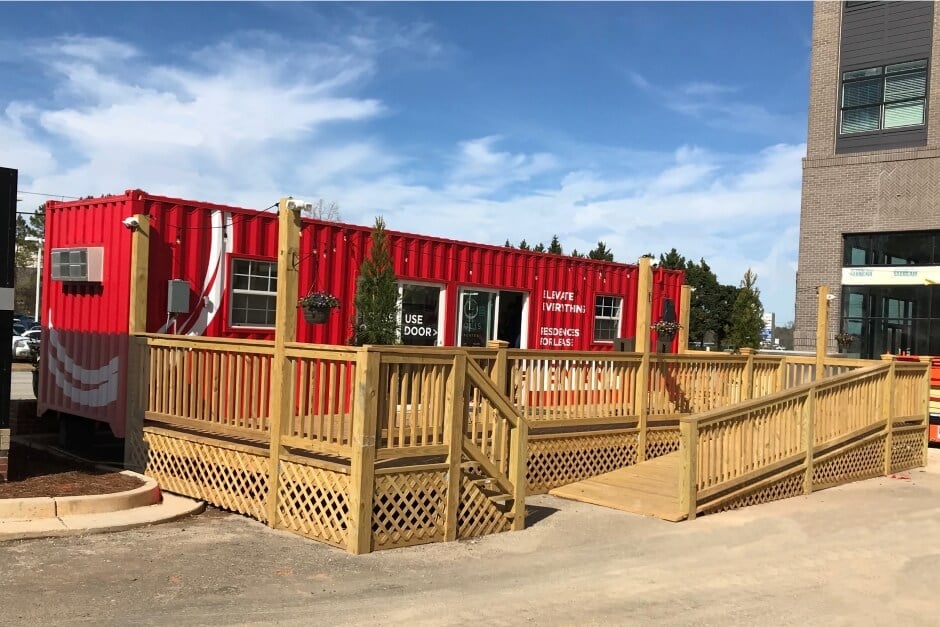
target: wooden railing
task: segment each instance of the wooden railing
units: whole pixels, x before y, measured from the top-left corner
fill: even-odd
[[[882,363],[859,368],[859,363],[836,364],[832,370],[843,369],[847,372],[736,405],[680,419],[681,440],[680,509],[693,519],[698,512],[713,510],[750,494],[753,502],[773,499],[766,496],[753,496],[756,488],[773,489],[782,494],[796,486],[798,493],[807,493],[818,487],[877,472],[889,472],[893,457],[892,432],[926,431],[929,368],[923,364]],[[824,473],[813,473],[818,455],[827,465]],[[870,448],[876,444],[883,449],[878,457]],[[918,456],[907,451],[907,460]]]
[[[140,335],[134,345],[144,367],[140,414],[147,424],[269,452],[271,469],[313,462],[347,476],[346,501],[335,501],[335,517],[354,509],[357,515],[330,523],[350,533],[346,547],[356,552],[368,551],[371,534],[368,514],[381,484],[384,496],[411,485],[391,483],[394,472],[424,477],[422,490],[436,491],[434,473],[446,473],[446,538],[456,537],[460,494],[466,494],[468,472],[482,485],[477,491],[512,508],[504,511],[513,528],[522,528],[526,482],[540,489],[669,453],[681,445],[686,465],[685,506],[698,510],[715,505],[747,483],[801,464],[811,469],[814,453],[826,454],[835,443],[885,429],[887,407],[904,434],[907,456],[926,411],[926,367],[917,363],[881,365],[815,381],[816,360],[770,355],[689,354],[685,355],[542,351],[490,348],[341,347],[286,343],[282,365],[274,364],[274,342],[150,335]],[[824,374],[872,363],[832,359],[826,362]],[[583,446],[592,451],[595,467],[570,468]],[[272,499],[287,498],[271,473],[265,493]],[[275,503],[267,506],[269,524],[285,514]],[[384,500],[384,508],[414,506],[416,501]],[[388,510],[386,522],[402,515]]]

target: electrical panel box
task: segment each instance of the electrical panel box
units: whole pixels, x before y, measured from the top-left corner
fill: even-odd
[[[91,247],[55,248],[51,251],[51,279],[66,282],[103,282],[103,255],[104,247]]]
[[[168,281],[168,290],[167,307],[168,313],[190,313],[190,281],[174,279]]]

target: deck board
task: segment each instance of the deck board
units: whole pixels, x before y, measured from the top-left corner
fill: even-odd
[[[654,459],[550,490],[551,495],[643,515],[652,516],[669,521],[683,520],[686,515],[679,510],[678,484],[680,460],[678,451]]]

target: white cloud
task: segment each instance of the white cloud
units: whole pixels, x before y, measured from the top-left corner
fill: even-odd
[[[337,201],[344,220],[367,225],[382,214],[392,229],[497,244],[509,240],[547,243],[557,233],[565,249],[587,251],[604,239],[620,261],[630,262],[646,252],[661,253],[674,247],[693,260],[704,256],[725,283],[737,283],[748,266],[758,272],[766,306],[784,321],[792,310],[803,145],[773,145],[756,154],[722,155],[695,145],[678,146],[671,152],[636,155],[615,147],[554,146],[551,151],[521,149],[510,134],[471,137],[429,154],[408,154],[390,149],[376,131],[366,131],[363,124],[387,113],[386,103],[359,95],[375,72],[382,47],[360,32],[354,45],[290,46],[267,33],[206,46],[181,66],[154,62],[142,51],[114,40],[55,40],[59,54],[39,58],[51,81],[52,102],[9,102],[0,118],[0,161],[20,168],[21,188],[79,196],[141,188],[151,192],[263,208],[284,194]],[[426,32],[405,31],[397,49],[414,45],[432,57],[434,47]],[[684,86],[684,93],[708,98],[730,92],[729,88],[701,83]],[[637,73],[630,78],[640,88],[654,89]],[[344,128],[346,140],[330,130]]]

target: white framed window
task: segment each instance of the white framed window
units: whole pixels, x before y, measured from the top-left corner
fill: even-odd
[[[615,338],[620,337],[622,302],[622,298],[615,296],[607,296],[597,295],[595,299],[594,338],[594,342],[612,342]]]
[[[275,314],[277,295],[277,262],[245,259],[232,259],[232,268],[230,319],[230,326],[261,327],[273,327],[275,323]]]

